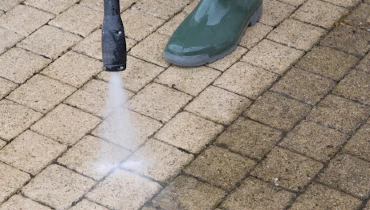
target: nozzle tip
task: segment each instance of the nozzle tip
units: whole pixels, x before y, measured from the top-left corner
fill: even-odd
[[[126,65],[124,64],[120,64],[122,65],[104,65],[103,69],[106,71],[122,71],[126,69]]]

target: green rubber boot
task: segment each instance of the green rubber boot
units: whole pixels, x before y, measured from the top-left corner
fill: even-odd
[[[180,25],[169,40],[164,52],[164,56],[167,61],[178,66],[198,66],[213,62],[231,53],[237,46],[245,30],[249,26],[253,26],[258,20],[262,14],[262,0],[201,0],[197,6]]]

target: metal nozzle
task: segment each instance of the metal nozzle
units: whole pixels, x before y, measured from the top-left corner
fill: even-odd
[[[126,69],[126,62],[127,58],[126,47],[126,43],[124,29],[122,21],[120,15],[120,11],[119,0],[104,0],[104,17],[102,31],[102,52],[104,71],[122,71]]]

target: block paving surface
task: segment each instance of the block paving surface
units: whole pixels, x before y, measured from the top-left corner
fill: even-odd
[[[118,75],[123,82],[122,116],[116,116],[106,110],[107,96],[111,73],[102,70],[101,33],[103,14],[103,0],[0,0],[0,210],[248,210],[370,210],[370,0],[264,0],[262,16],[255,26],[247,28],[234,52],[213,63],[194,68],[183,68],[167,63],[163,56],[164,47],[176,28],[196,6],[200,0],[121,0],[121,16],[125,26],[128,56],[127,69]],[[123,140],[115,138],[117,130],[116,117],[127,117],[131,121],[132,134]]]

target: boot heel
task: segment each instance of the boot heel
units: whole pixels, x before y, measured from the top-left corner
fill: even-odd
[[[254,12],[250,18],[250,21],[249,26],[254,26],[261,16],[262,14],[262,2],[261,5],[259,5],[255,12]]]

